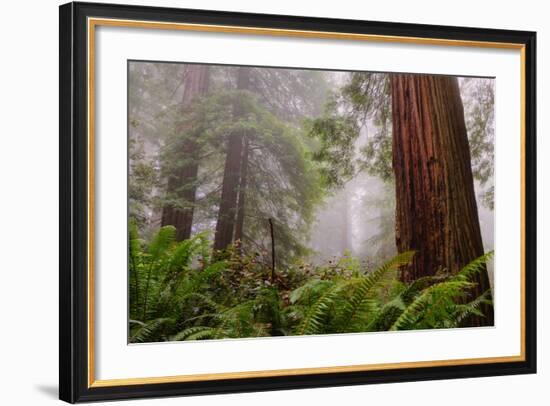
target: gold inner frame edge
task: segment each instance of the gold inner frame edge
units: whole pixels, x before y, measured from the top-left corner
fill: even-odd
[[[418,368],[513,362],[521,362],[526,360],[525,336],[525,174],[525,104],[526,100],[525,87],[525,69],[526,57],[524,44],[513,43],[429,38],[335,32],[282,29],[220,25],[177,23],[101,18],[87,18],[87,36],[88,126],[88,271],[87,275],[88,295],[88,387],[92,388],[133,385],[170,383],[232,379],[256,378],[369,371],[389,370],[401,368]],[[94,267],[94,207],[95,171],[95,26],[106,26],[204,32],[231,33],[237,34],[365,41],[440,46],[452,46],[520,50],[520,88],[521,186],[521,239],[520,300],[520,354],[511,356],[389,363],[269,370],[259,371],[227,372],[153,377],[95,380],[95,344],[94,331],[95,321],[94,308],[95,290]]]

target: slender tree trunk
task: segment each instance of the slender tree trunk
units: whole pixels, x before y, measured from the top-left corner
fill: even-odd
[[[391,76],[393,132],[393,168],[395,173],[396,195],[396,244],[399,252],[414,250],[416,254],[411,265],[402,269],[401,280],[409,282],[426,275],[432,275],[442,269],[452,272],[457,272],[470,261],[484,254],[474,189],[469,146],[465,124],[463,107],[456,78],[445,76],[415,75],[402,74]],[[482,309],[485,318],[475,317],[468,321],[469,325],[494,325],[493,307],[485,304]],[[485,269],[478,277],[477,285],[470,296],[479,295],[490,289],[488,275]]]
[[[183,144],[182,151],[182,155],[183,163],[176,173],[169,177],[167,188],[167,195],[177,198],[178,204],[174,205],[170,204],[166,204],[163,208],[161,226],[172,225],[176,228],[176,240],[180,241],[186,239],[190,238],[191,234],[196,196],[198,168],[198,162],[196,158],[199,151],[196,140],[192,137],[188,137]],[[204,95],[208,92],[209,72],[209,66],[201,65],[189,65],[185,72],[184,82],[183,86],[182,111],[185,112],[191,105],[196,98]],[[184,122],[177,130],[182,133],[186,131],[188,124]]]
[[[222,187],[222,191],[214,242],[214,250],[224,250],[233,240],[236,225],[238,192],[241,178],[241,160],[243,156],[243,152],[244,134],[240,131],[230,135],[228,141],[226,159]],[[249,82],[250,68],[242,67],[238,71],[237,86],[238,90],[246,90],[249,86]],[[244,114],[243,107],[239,100],[236,100],[234,107],[234,117],[237,119]]]
[[[244,141],[240,172],[241,177],[240,181],[238,199],[237,216],[236,220],[235,235],[234,237],[235,241],[240,240],[242,245],[245,211],[246,190],[247,186],[248,166],[249,144],[248,140],[246,138]]]
[[[222,188],[222,192],[215,234],[214,247],[215,250],[224,250],[232,241],[234,232],[239,181],[240,162],[240,158],[242,150],[242,134],[231,134],[228,143]]]

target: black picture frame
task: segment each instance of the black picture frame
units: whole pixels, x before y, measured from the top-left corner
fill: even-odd
[[[60,61],[60,104],[59,108],[60,136],[60,245],[59,308],[60,312],[59,349],[60,355],[59,398],[68,402],[75,402],[152,397],[243,392],[427,380],[536,373],[536,36],[534,32],[427,25],[226,12],[76,2],[60,6],[60,33],[59,37]],[[525,231],[524,252],[525,282],[524,361],[406,368],[353,372],[318,373],[284,376],[226,379],[190,382],[157,383],[94,387],[89,385],[88,372],[88,280],[86,276],[88,263],[88,239],[87,138],[87,21],[89,17],[266,28],[377,35],[386,36],[518,44],[524,47],[525,57],[524,156],[524,227]]]

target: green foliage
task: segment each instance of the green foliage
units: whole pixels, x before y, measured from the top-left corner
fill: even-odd
[[[355,174],[357,165],[355,157],[355,143],[359,133],[359,128],[357,123],[353,118],[342,116],[337,113],[336,100],[327,105],[324,115],[314,120],[306,120],[304,124],[308,135],[317,140],[317,147],[311,154],[312,159],[318,163],[320,167],[320,171],[327,186],[332,187],[336,186],[340,187]]]
[[[352,72],[337,94],[333,95],[326,104],[324,115],[306,123],[307,133],[318,142],[312,158],[321,164],[327,183],[331,186],[339,186],[362,170],[385,181],[393,180],[392,157],[392,128],[390,75],[380,73]],[[470,148],[473,174],[475,179],[485,188],[481,196],[482,201],[488,208],[493,209],[494,189],[493,181],[494,159],[494,80],[471,78],[462,78],[461,83],[461,92],[465,107],[465,118]],[[366,141],[361,147],[361,153],[357,156],[353,147],[359,138],[362,129],[365,129]]]
[[[133,62],[129,64],[129,87],[130,213],[143,236],[150,234],[155,228],[161,211],[165,206],[177,209],[194,209],[193,230],[207,230],[216,221],[219,204],[227,139],[237,132],[249,141],[249,185],[246,198],[246,234],[242,244],[257,244],[257,249],[263,249],[268,245],[261,239],[267,234],[265,223],[269,217],[277,221],[278,240],[287,253],[280,261],[295,255],[308,253],[303,242],[312,221],[313,207],[319,202],[322,191],[320,175],[310,160],[306,140],[300,130],[301,121],[307,116],[317,116],[321,110],[328,91],[327,74],[319,71],[266,68],[248,68],[249,80],[248,91],[236,90],[236,78],[240,68],[228,66],[209,66],[208,94],[194,98],[192,103],[183,105],[182,101],[188,64]],[[190,168],[198,166],[198,174],[192,176]],[[234,109],[238,103],[242,112]]]
[[[129,203],[129,210],[139,229],[148,231],[151,225],[151,209],[156,206],[154,188],[159,186],[160,179],[157,160],[157,151],[167,135],[173,128],[174,121],[178,115],[181,86],[181,79],[184,75],[185,69],[184,65],[178,64],[151,63],[145,62],[130,62],[128,66],[128,89],[129,173],[130,181],[128,185]]]
[[[202,290],[207,283],[208,279],[224,268],[218,263],[210,263],[207,254],[209,247],[209,242],[205,235],[201,234],[180,243],[174,241],[175,229],[171,226],[161,228],[148,245],[138,238],[135,223],[131,223],[130,228],[129,255],[129,280],[131,332],[129,341],[136,342],[150,341],[151,335],[164,337],[167,333],[169,326],[176,325],[179,320],[178,313],[182,304],[179,299],[194,292]]]
[[[406,252],[398,255],[374,271],[361,278],[356,279],[353,293],[344,306],[344,310],[342,316],[342,326],[351,325],[358,320],[364,319],[366,315],[376,310],[376,297],[371,294],[374,288],[379,285],[390,272],[395,271],[401,266],[407,265],[411,261],[414,254],[413,252]]]
[[[157,181],[157,174],[151,162],[147,157],[144,147],[143,142],[138,142],[137,137],[129,140],[129,150],[130,156],[129,175],[132,180],[128,186],[128,190],[129,208],[132,216],[141,227],[144,227],[147,222],[147,207],[151,205],[153,200],[152,196],[150,192]]]
[[[307,123],[307,130],[310,136],[318,141],[317,149],[312,158],[321,164],[329,186],[339,186],[360,171],[365,170],[370,174],[388,180],[393,179],[393,171],[391,165],[391,105],[389,75],[385,74],[362,72],[355,72],[350,74],[347,83],[327,102],[324,115]],[[362,129],[367,129],[369,120],[374,124],[374,130],[372,134],[368,133],[366,142],[362,147],[359,156],[354,150]]]
[[[373,123],[373,130],[367,133],[367,142],[362,148],[361,153],[360,169],[365,170],[371,175],[379,177],[385,181],[393,180],[392,159],[392,139],[391,92],[389,75],[385,74],[364,72],[354,72],[349,81],[341,90],[341,104],[347,104],[351,115],[366,129],[368,119]]]
[[[377,227],[380,232],[367,241],[380,248],[369,258],[354,258],[344,242],[340,258],[314,265],[303,262],[311,253],[308,244],[310,229],[325,198],[363,171],[381,178],[391,187],[391,107],[389,75],[378,73],[329,74],[317,71],[248,67],[247,90],[236,90],[239,67],[210,66],[208,93],[183,106],[182,101],[187,64],[133,62],[129,64],[129,203],[130,215],[129,250],[130,342],[212,339],[303,334],[327,334],[409,328],[441,328],[465,325],[470,315],[478,315],[489,294],[467,299],[475,275],[489,258],[483,257],[454,276],[439,274],[405,285],[396,279],[398,268],[409,261],[412,254],[401,254],[378,268],[383,259],[392,257],[394,201],[386,198],[368,204],[381,206]],[[468,94],[473,107],[466,112],[475,176],[485,189],[483,200],[492,205],[492,88],[473,81]],[[239,214],[244,213],[244,224],[238,240],[221,252],[211,253],[211,232],[218,219],[228,140],[242,139],[237,177],[230,187],[238,191]],[[157,229],[160,211],[166,206],[176,209],[193,209],[192,238],[177,243],[173,226]],[[268,218],[274,225],[276,272],[271,276],[271,242]],[[370,199],[381,194],[369,189]],[[338,89],[331,97],[329,88]]]
[[[329,281],[321,281],[319,284],[323,287],[317,299],[303,311],[303,316],[295,334],[302,335],[324,333],[327,325],[326,319],[328,316],[339,294],[345,287],[347,283],[343,281],[327,282]]]
[[[488,303],[487,297],[490,292],[485,292],[471,302],[463,304],[468,295],[469,290],[475,286],[474,280],[476,275],[484,270],[488,261],[493,257],[492,251],[468,263],[455,275],[437,275],[433,277],[426,277],[413,282],[410,290],[405,292],[406,301],[409,303],[389,330],[399,330],[417,328],[444,328],[457,327],[465,320],[467,316],[472,314],[483,316],[478,309],[482,303]],[[416,294],[411,296],[411,292],[416,290]],[[429,287],[421,288],[422,284]]]
[[[495,252],[491,251],[476,259],[475,259],[461,269],[459,273],[455,277],[456,280],[465,281],[472,280],[478,274],[484,271],[487,263],[489,261],[493,258]]]
[[[250,90],[259,96],[259,102],[271,113],[295,126],[299,126],[304,117],[319,115],[323,107],[323,102],[328,92],[328,86],[325,72],[319,71],[270,68],[251,68],[251,77]]]
[[[464,78],[461,82],[461,88],[464,100],[466,125],[469,139],[473,173],[475,178],[484,189],[481,194],[482,201],[484,205],[492,210],[494,207],[494,186],[493,182],[494,162],[494,80],[470,78]]]
[[[152,320],[145,323],[133,320],[130,320],[130,342],[137,343],[141,343],[154,341],[156,337],[163,335],[163,329],[167,326],[173,324],[173,319],[167,318],[158,318]]]
[[[245,202],[245,234],[241,243],[249,249],[264,251],[269,249],[270,240],[267,220],[271,218],[276,224],[275,231],[280,251],[286,254],[276,259],[281,263],[298,256],[306,255],[308,251],[304,244],[313,218],[314,210],[322,199],[324,191],[321,177],[315,163],[311,161],[309,149],[299,128],[285,123],[264,106],[260,96],[250,91],[236,90],[219,91],[195,101],[180,118],[177,127],[186,131],[174,131],[169,135],[160,155],[162,163],[161,177],[166,181],[191,163],[199,165],[201,169],[195,182],[184,184],[172,191],[168,191],[158,198],[157,206],[167,205],[182,209],[192,204],[181,198],[182,188],[198,188],[196,201],[192,202],[195,209],[194,223],[198,229],[208,229],[217,219],[227,142],[232,135],[241,133],[246,141],[248,164]],[[241,111],[235,116],[234,106],[237,102]]]
[[[441,273],[419,279],[407,285],[397,281],[398,269],[411,262],[414,252],[401,253],[375,269],[367,269],[348,256],[333,264],[313,267],[304,264],[277,268],[275,280],[271,278],[271,267],[256,253],[247,254],[238,246],[230,247],[212,259],[209,255],[209,240],[204,233],[187,240],[175,243],[173,226],[164,227],[147,243],[138,239],[135,225],[130,228],[130,302],[129,341],[134,343],[158,341],[176,341],[290,335],[323,334],[413,329],[448,328],[465,326],[470,315],[482,316],[481,304],[488,303],[489,291],[467,302],[477,274],[482,271],[492,256],[491,252],[473,261],[454,275]]]

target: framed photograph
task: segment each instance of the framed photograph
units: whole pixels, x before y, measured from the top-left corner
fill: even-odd
[[[60,7],[60,396],[67,402],[301,388],[532,373],[536,372],[536,269],[535,32],[531,32],[69,2]]]

